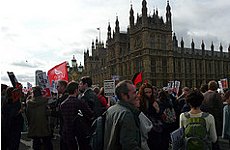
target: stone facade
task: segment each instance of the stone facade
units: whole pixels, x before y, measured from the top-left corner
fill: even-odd
[[[212,43],[211,50],[206,50],[203,41],[200,49],[196,49],[193,40],[191,44],[191,48],[185,48],[183,38],[181,41],[179,46],[176,36],[172,32],[171,9],[169,2],[167,2],[166,11],[166,21],[163,20],[163,17],[158,16],[158,12],[157,10],[151,15],[147,15],[147,4],[146,0],[142,0],[142,15],[137,15],[136,21],[135,23],[134,12],[131,4],[129,20],[129,26],[126,33],[120,31],[118,16],[116,19],[115,26],[115,30],[113,34],[109,23],[108,28],[106,46],[100,41],[96,40],[96,43],[92,42],[92,54],[90,57],[88,49],[84,54],[84,63],[85,67],[84,74],[91,76],[94,84],[98,84],[103,87],[103,80],[111,79],[118,76],[120,80],[127,79],[132,79],[133,75],[138,72],[143,71],[143,78],[157,87],[167,86],[168,81],[177,80],[181,81],[181,86],[198,87],[203,83],[207,83],[210,79],[219,80],[223,78],[230,77],[230,45],[227,52],[223,52],[223,48],[221,44],[219,48],[221,51],[214,51],[214,47]]]

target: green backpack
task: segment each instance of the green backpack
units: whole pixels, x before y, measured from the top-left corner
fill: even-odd
[[[188,112],[184,112],[186,118],[188,118],[187,123],[187,124],[184,131],[185,137],[185,149],[188,150],[209,150],[210,148],[211,143],[210,142],[208,139],[208,133],[206,127],[206,122],[204,118],[208,116],[210,114],[206,113],[202,113],[202,116],[200,117],[193,117],[191,118],[189,113]]]

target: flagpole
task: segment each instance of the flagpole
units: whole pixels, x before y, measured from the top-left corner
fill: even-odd
[[[101,34],[100,27],[96,29],[99,30],[99,42],[101,42]]]

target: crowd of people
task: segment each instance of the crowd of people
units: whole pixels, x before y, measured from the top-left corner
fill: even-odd
[[[183,87],[177,94],[171,89],[159,89],[149,83],[144,83],[138,88],[129,80],[120,81],[116,86],[114,97],[106,97],[104,91],[104,87],[93,87],[92,79],[88,76],[84,76],[78,81],[73,81],[69,82],[62,80],[57,81],[57,88],[58,94],[53,93],[51,98],[44,97],[41,87],[35,86],[32,91],[20,96],[15,96],[15,92],[20,89],[1,85],[1,136],[2,143],[1,148],[4,150],[18,150],[21,136],[21,132],[25,130],[25,126],[28,126],[28,132],[27,136],[33,140],[33,149],[38,150],[42,149],[49,150],[53,150],[52,138],[54,138],[54,128],[58,128],[60,137],[60,150],[91,150],[90,137],[85,135],[85,129],[90,133],[90,125],[100,116],[105,113],[106,115],[104,133],[104,150],[128,150],[132,149],[139,150],[166,150],[170,149],[171,138],[169,134],[179,128],[185,128],[188,123],[188,115],[192,118],[200,117],[207,114],[205,118],[207,131],[210,143],[210,149],[220,149],[219,142],[219,138],[228,139],[230,147],[230,89],[224,89],[224,93],[217,93],[218,85],[216,81],[210,81],[207,85],[202,85],[200,89],[192,89],[188,87]],[[85,127],[79,127],[81,123],[79,117],[84,119]]]

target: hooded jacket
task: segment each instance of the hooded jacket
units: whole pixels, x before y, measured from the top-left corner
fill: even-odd
[[[45,98],[41,96],[37,97],[35,97],[31,99],[27,102],[27,115],[29,127],[28,130],[28,137],[32,138],[35,137],[41,137],[50,136],[51,134],[51,132],[48,124],[47,107],[48,100]]]

